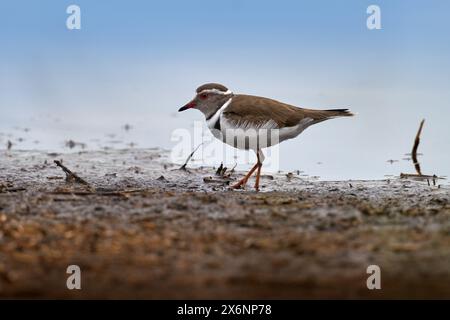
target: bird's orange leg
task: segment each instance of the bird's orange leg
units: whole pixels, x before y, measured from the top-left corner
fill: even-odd
[[[256,191],[259,191],[260,173],[261,173],[262,164],[260,156],[264,158],[264,156],[260,150],[259,149],[257,153],[256,151],[257,159],[257,170],[256,179],[254,187]]]
[[[248,180],[256,169],[258,168],[258,163],[254,165],[252,169],[248,172],[244,178],[243,178],[238,182],[230,188],[237,189],[244,185],[245,186]]]
[[[258,160],[257,166],[258,166],[257,168],[256,179],[254,187],[257,190],[255,191],[259,191],[260,174],[261,173],[262,163],[261,164]]]

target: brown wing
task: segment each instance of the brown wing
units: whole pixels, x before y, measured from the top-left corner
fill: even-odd
[[[301,113],[299,108],[270,99],[261,97],[246,95],[235,95],[230,104],[223,112],[223,114],[227,119],[236,123],[248,123],[254,126],[260,126],[272,120],[276,124],[278,128],[294,126],[300,122],[305,116]]]
[[[305,109],[297,107],[267,98],[247,95],[235,95],[232,100],[229,106],[225,109],[223,113],[228,120],[238,124],[252,124],[252,126],[259,126],[264,124],[271,120],[276,124],[277,128],[290,127],[297,125],[303,118],[311,118],[316,123],[335,117],[353,115],[346,109],[322,110]]]

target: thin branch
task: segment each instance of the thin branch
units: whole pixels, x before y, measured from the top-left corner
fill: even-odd
[[[420,165],[417,158],[417,151],[420,141],[420,137],[421,133],[424,123],[425,119],[423,119],[420,124],[418,131],[416,135],[412,151],[412,160],[414,164],[416,171],[419,174],[417,175],[422,175]]]
[[[224,177],[226,173],[227,169],[227,167],[224,167],[223,164],[222,162],[216,171],[215,175],[217,176],[221,176]]]
[[[179,170],[183,170],[185,171],[187,170],[186,167],[188,163],[192,157],[199,148],[203,143],[200,143],[191,153],[188,157],[185,162],[179,169]]]
[[[148,192],[152,190],[148,189],[132,189],[130,190],[106,191],[80,191],[60,190],[47,192],[47,194],[56,195],[65,195],[86,196],[92,196],[90,195],[99,196],[120,196],[126,198],[131,194],[142,193]]]
[[[0,185],[0,193],[5,193],[10,192],[8,193],[16,192],[25,191],[28,189],[20,187],[14,188],[9,188],[3,185]]]
[[[90,184],[86,181],[78,176],[78,175],[74,173],[69,169],[61,163],[62,162],[58,160],[54,160],[54,163],[63,170],[66,174],[66,180],[71,181],[69,180],[73,180],[81,184],[88,186],[90,186]]]
[[[429,179],[444,179],[435,175],[433,175],[411,174],[401,173],[400,176],[400,178],[407,178],[420,179],[424,180]]]
[[[234,173],[236,166],[237,168],[237,163],[235,163],[235,164],[230,171],[230,175]]]

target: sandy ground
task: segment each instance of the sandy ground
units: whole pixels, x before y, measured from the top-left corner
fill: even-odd
[[[289,178],[284,174],[262,177],[262,192],[228,190],[225,178],[214,176],[214,170],[209,168],[181,171],[168,163],[165,152],[155,149],[54,154],[14,151],[0,153],[0,298],[450,298],[450,192],[448,185],[430,186],[426,183],[401,179],[374,181],[325,182],[308,180],[294,174]],[[73,264],[80,266],[82,273],[82,290],[66,289],[66,267]],[[64,173],[53,163],[53,159],[63,159],[63,163],[90,183],[94,189],[72,182],[66,182]],[[371,263],[381,267],[381,290],[368,290],[366,286],[366,269]],[[237,179],[243,173],[236,173],[230,179]]]

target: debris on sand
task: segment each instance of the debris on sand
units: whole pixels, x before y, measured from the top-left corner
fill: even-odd
[[[430,180],[432,180],[434,187],[436,184],[436,180],[445,178],[439,177],[436,175],[427,175],[409,174],[401,173],[400,176],[400,178],[406,179],[410,179],[420,181],[427,181],[428,185],[430,185]]]
[[[225,185],[229,185],[229,184],[232,179],[224,177],[216,178],[210,177],[204,177],[203,180],[205,183],[220,184]]]
[[[207,184],[214,184],[222,186],[227,186],[229,185],[231,181],[233,181],[232,175],[234,172],[235,165],[230,171],[226,171],[228,170],[228,168],[223,166],[222,162],[219,167],[215,170],[215,175],[214,177],[210,176],[207,176],[203,178],[203,182]]]
[[[216,171],[216,176],[223,176],[225,173],[227,169],[227,168],[223,166],[223,164],[222,162]]]
[[[79,147],[82,149],[84,149],[88,146],[85,143],[77,142],[73,140],[69,139],[71,140],[69,140],[65,142],[65,146],[69,148],[70,149],[72,149],[78,146]]]
[[[413,162],[417,174],[408,174],[402,173],[400,174],[400,178],[408,179],[408,178],[412,179],[417,180],[427,181],[428,185],[430,185],[430,180],[432,180],[434,187],[436,184],[436,180],[439,179],[444,179],[434,174],[432,175],[423,175],[421,169],[420,164],[417,157],[418,153],[417,152],[420,141],[420,137],[423,127],[425,120],[426,119],[423,119],[420,124],[415,138],[414,143],[411,154],[411,158]]]
[[[222,162],[216,171],[215,174],[217,177],[221,177],[223,179],[230,179],[232,175],[234,173],[235,167],[238,165],[236,164],[234,165],[232,169],[227,172],[228,168],[222,165],[224,164]]]
[[[230,175],[232,175],[235,171],[236,166],[237,168],[237,163],[235,163],[235,164],[230,171]]]
[[[90,187],[90,184],[86,181],[73,172],[61,163],[62,162],[58,160],[54,160],[54,163],[64,171],[66,175],[66,181],[69,182],[75,181],[76,182]]]
[[[60,180],[65,178],[58,176],[57,176],[48,176],[47,179],[50,180]]]
[[[179,169],[180,170],[189,171],[186,168],[186,167],[188,163],[191,159],[192,157],[195,153],[200,147],[203,143],[202,143],[198,145],[191,153],[187,158],[185,162]]]
[[[15,192],[26,191],[26,188],[20,187],[14,187],[12,184],[8,183],[6,184],[0,183],[0,193],[11,193]]]

